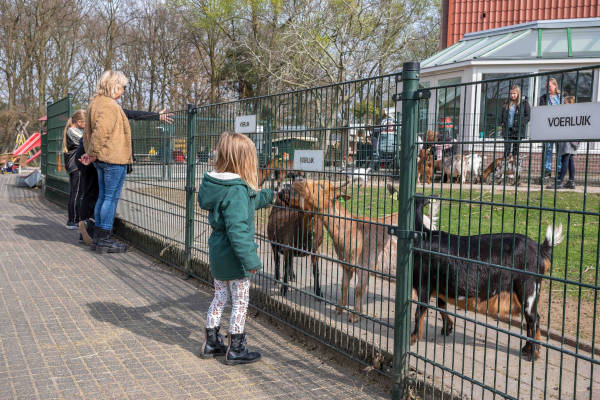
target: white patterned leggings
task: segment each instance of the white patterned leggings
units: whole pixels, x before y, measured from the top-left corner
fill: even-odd
[[[229,333],[234,334],[239,334],[244,333],[244,328],[249,300],[250,277],[244,279],[225,281],[214,280],[215,294],[208,311],[206,328],[214,328],[220,325],[220,320],[225,306],[231,292],[232,304],[232,309],[229,329]]]

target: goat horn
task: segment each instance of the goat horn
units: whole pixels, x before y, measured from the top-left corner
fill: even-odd
[[[335,190],[340,189],[348,185],[350,181],[351,180],[346,180],[345,182],[337,183],[339,184],[334,183],[333,186],[333,187]]]

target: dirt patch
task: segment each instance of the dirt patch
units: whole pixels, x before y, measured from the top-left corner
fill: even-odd
[[[552,284],[552,293],[550,293],[550,284],[546,281],[542,286],[538,308],[538,312],[541,319],[541,327],[546,329],[549,325],[551,329],[574,337],[578,337],[582,340],[595,343],[600,345],[600,318],[595,318],[594,311],[600,312],[598,299],[587,300],[587,296],[582,295],[581,299],[571,294],[564,295],[564,285],[555,283]],[[548,310],[549,303],[551,312],[549,317]],[[548,324],[548,318],[550,318],[550,324]]]

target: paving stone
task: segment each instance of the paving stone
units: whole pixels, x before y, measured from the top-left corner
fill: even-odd
[[[0,175],[0,322],[0,399],[162,399],[310,399],[320,397],[322,388],[328,388],[329,398],[376,399],[388,398],[389,394],[372,384],[357,385],[338,368],[322,363],[316,355],[288,341],[287,337],[266,324],[250,318],[247,324],[250,347],[263,352],[264,361],[248,366],[228,367],[218,360],[203,360],[195,355],[202,345],[206,310],[212,299],[212,290],[182,280],[168,267],[161,265],[134,250],[121,255],[100,255],[77,243],[78,232],[64,229],[65,211],[40,197],[40,191],[15,186],[13,175]]]

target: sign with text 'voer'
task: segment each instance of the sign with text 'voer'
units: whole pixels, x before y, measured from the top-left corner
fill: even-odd
[[[324,165],[324,150],[294,150],[294,155],[293,166],[294,170],[313,171],[323,171]]]
[[[256,131],[256,115],[246,115],[244,116],[239,116],[235,118],[235,133],[244,133],[242,134],[255,133]]]
[[[567,104],[552,106],[541,106],[533,108],[531,115],[530,126],[531,140],[561,140],[600,139],[600,103],[578,103],[576,104]]]

